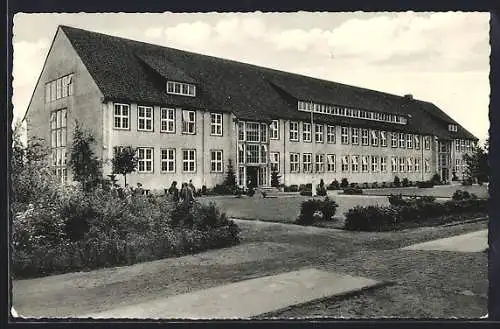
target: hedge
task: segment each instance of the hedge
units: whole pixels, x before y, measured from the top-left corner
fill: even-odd
[[[302,225],[311,225],[315,222],[319,220],[331,220],[335,213],[338,205],[335,201],[326,197],[323,199],[312,199],[301,202],[301,207],[300,214],[296,221],[297,224]]]

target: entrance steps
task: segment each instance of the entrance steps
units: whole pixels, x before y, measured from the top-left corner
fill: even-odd
[[[278,188],[274,187],[269,187],[264,186],[256,188],[256,196],[264,198],[277,198],[280,191]]]

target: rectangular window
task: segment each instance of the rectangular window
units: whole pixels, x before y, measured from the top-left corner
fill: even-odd
[[[62,98],[62,79],[57,79],[56,82],[56,99],[58,99]]]
[[[278,172],[280,171],[280,157],[279,152],[270,152],[270,158],[271,170],[274,170]]]
[[[362,129],[361,132],[362,136],[361,134],[362,145],[369,145],[369,133],[368,129]]]
[[[138,163],[138,172],[141,173],[152,173],[153,171],[153,148],[149,148],[141,147],[137,149]]]
[[[50,81],[50,87],[51,101],[53,101],[57,99],[56,96],[56,81],[52,81],[51,83]]]
[[[391,160],[391,168],[392,172],[397,172],[398,170],[397,158],[396,157],[392,157]]]
[[[195,131],[196,119],[195,111],[187,110],[182,110],[182,133],[185,134],[195,134],[196,130]]]
[[[351,171],[354,172],[358,172],[359,170],[359,156],[351,156]]]
[[[211,172],[223,173],[223,151],[221,150],[212,150],[211,153]]]
[[[405,148],[405,134],[403,133],[399,133],[399,148]]]
[[[245,163],[245,153],[244,148],[245,148],[244,144],[238,144],[238,163],[243,164]]]
[[[415,149],[419,150],[420,148],[420,144],[421,144],[420,140],[420,136],[418,135],[414,135],[414,143]]]
[[[415,158],[414,161],[414,171],[416,172],[420,172],[420,158]]]
[[[261,130],[260,132],[261,142],[267,142],[268,132],[268,125],[266,124],[261,124]]]
[[[142,106],[138,106],[138,130],[141,131],[153,131],[153,108],[151,107]]]
[[[430,136],[425,136],[424,139],[424,148],[427,150],[431,149],[430,148]]]
[[[335,126],[328,125],[327,128],[327,143],[336,143],[336,135]]]
[[[380,143],[382,147],[387,147],[387,136],[385,131],[380,131]]]
[[[270,139],[277,140],[279,139],[279,120],[273,120],[270,126]]]
[[[413,148],[413,136],[410,134],[408,134],[406,135],[407,143],[406,147],[409,149]]]
[[[73,95],[72,74],[70,74],[59,78],[55,80],[45,83],[45,99],[46,103],[69,96]]]
[[[129,129],[129,125],[130,109],[129,105],[125,104],[114,104],[114,129]]]
[[[298,141],[299,139],[299,123],[297,122],[290,122],[290,141]]]
[[[413,171],[413,162],[411,157],[408,157],[407,160],[407,172],[410,173]]]
[[[359,129],[357,128],[352,127],[351,130],[351,144],[356,145],[360,144],[359,143]]]
[[[397,134],[396,132],[391,132],[391,145],[393,148],[397,148],[398,145]]]
[[[245,123],[241,121],[239,121],[238,124],[238,140],[241,141],[245,141]]]
[[[171,148],[172,149],[161,149],[161,171],[167,173],[174,173],[175,171],[175,162],[176,164],[175,155],[175,149]]]
[[[344,144],[349,144],[349,128],[347,127],[341,127],[341,143]]]
[[[378,131],[374,130],[372,130],[371,133],[371,145],[374,146],[378,146]]]
[[[461,164],[460,159],[456,159],[455,162],[455,172],[458,174],[459,173],[461,168]]]
[[[303,156],[303,171],[304,173],[308,173],[311,172],[312,166],[311,164],[312,160],[312,154],[310,153],[304,153]]]
[[[45,86],[45,102],[48,103],[51,101],[51,87],[50,83],[46,83]]]
[[[261,154],[260,163],[267,163],[268,161],[267,149],[267,145],[260,145],[261,150]]]
[[[260,145],[258,144],[248,144],[246,147],[246,153],[247,159],[246,157],[246,162],[250,164],[257,164],[259,163],[260,151]]]
[[[315,166],[316,172],[323,172],[325,171],[324,160],[324,154],[316,154],[315,157]]]
[[[387,157],[383,156],[381,156],[380,159],[380,168],[381,172],[385,173],[387,170]]]
[[[69,74],[71,75],[68,75],[66,80],[68,92],[67,91],[68,95],[69,96],[73,95],[73,74]]]
[[[300,171],[299,154],[297,153],[290,153],[290,172],[295,173],[299,172]]]
[[[470,152],[471,150],[471,142],[470,140],[466,140],[466,152]]]
[[[342,166],[341,165],[342,172],[348,172],[349,170],[349,156],[342,156],[341,160]]]
[[[211,113],[211,135],[216,136],[222,136],[223,134],[223,115],[219,113]]]
[[[192,149],[184,149],[183,152],[183,160],[182,158],[183,164],[183,172],[189,173],[193,173],[196,172],[196,150]]]
[[[259,142],[260,140],[259,132],[260,130],[260,125],[259,123],[255,123],[247,122],[246,125],[246,140],[250,142]]]
[[[461,152],[465,152],[465,140],[461,140]]]
[[[311,125],[312,124],[303,122],[302,124],[303,136],[303,141],[306,142],[311,142]]]
[[[171,133],[175,133],[175,109],[171,108],[161,108],[160,111],[160,131],[163,132]]]
[[[400,157],[399,160],[399,172],[403,173],[404,171],[405,173],[406,166],[405,159],[404,157]]]
[[[192,96],[192,97],[196,96],[196,89],[195,85],[177,82],[171,81],[167,81],[167,93],[172,94],[186,96]]]
[[[335,154],[328,154],[327,157],[327,171],[330,172],[335,172],[336,170],[336,158]]]
[[[362,156],[361,159],[362,163],[361,170],[362,168],[362,172],[368,172],[368,156]]]
[[[320,124],[315,124],[315,142],[318,143],[324,143],[324,125]]]
[[[424,169],[426,173],[429,173],[430,171],[430,163],[429,159],[425,159],[424,162]]]
[[[245,185],[244,174],[245,176],[245,167],[243,166],[241,166],[238,168],[239,172],[238,181],[238,185],[241,186]]]
[[[376,156],[371,156],[371,172],[373,172],[375,173],[379,171],[379,158]]]
[[[53,169],[56,173],[56,175],[61,183],[65,183],[66,179],[67,148],[67,113],[66,109],[61,109],[52,112],[50,116],[50,133],[51,139],[50,144],[51,148],[52,164]]]

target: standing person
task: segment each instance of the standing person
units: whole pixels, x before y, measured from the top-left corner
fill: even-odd
[[[188,185],[187,183],[183,183],[182,190],[181,188],[180,196],[184,205],[190,205],[194,200],[194,198],[192,190]]]
[[[179,202],[179,191],[177,187],[177,183],[175,180],[171,185],[168,191],[168,194],[172,197],[174,202]]]
[[[142,184],[141,183],[137,183],[137,188],[135,190],[135,194],[137,195],[141,195],[145,192],[144,191],[142,187]]]
[[[193,196],[196,195],[196,189],[193,183],[192,184],[192,180],[189,180],[189,184],[188,187],[191,188],[193,195]]]

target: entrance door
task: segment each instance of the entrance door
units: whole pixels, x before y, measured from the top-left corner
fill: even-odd
[[[448,174],[449,176],[449,173],[448,168],[442,168],[442,172],[441,179],[445,182],[447,182],[449,179]]]
[[[247,166],[246,169],[246,176],[247,180],[246,184],[247,188],[256,188],[258,183],[258,167],[254,166]]]
[[[260,167],[259,170],[258,185],[261,186],[267,186],[268,184],[267,167]]]

